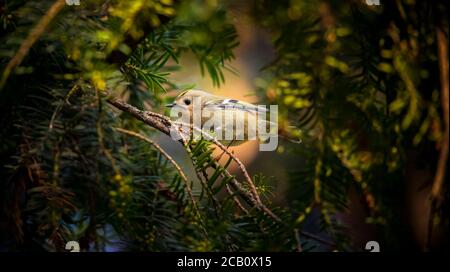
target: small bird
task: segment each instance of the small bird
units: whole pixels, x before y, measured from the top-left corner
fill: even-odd
[[[183,110],[187,110],[192,117],[195,106],[201,109],[201,126],[202,131],[209,133],[225,145],[238,145],[249,140],[253,134],[249,133],[249,128],[254,130],[256,135],[264,142],[267,138],[267,130],[274,127],[275,123],[270,122],[265,119],[260,118],[259,114],[263,113],[268,116],[268,109],[263,106],[259,106],[246,102],[235,99],[218,96],[199,90],[188,90],[181,93],[176,97],[174,102],[165,106],[172,108],[174,107]],[[213,122],[211,117],[214,115],[221,120],[218,122]],[[262,133],[258,130],[258,126],[265,128],[266,131]],[[233,132],[232,138],[226,136]],[[191,125],[194,118],[190,118]],[[224,116],[232,116],[232,118],[227,118]],[[214,125],[209,127],[210,123]]]

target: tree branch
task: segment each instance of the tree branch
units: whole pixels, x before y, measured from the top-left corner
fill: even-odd
[[[140,110],[133,106],[128,104],[122,100],[115,98],[107,99],[107,102],[119,109],[130,114],[137,119],[169,136],[170,136],[170,128],[172,124],[171,120],[165,116],[152,112]],[[281,219],[262,203],[260,199],[255,186],[242,162],[233,154],[228,151],[226,147],[206,133],[197,128],[193,127],[193,129],[197,129],[206,139],[211,141],[235,161],[237,162],[239,167],[244,174],[246,181],[252,193],[248,195],[243,189],[238,182],[233,183],[233,187],[238,188],[244,199],[250,199],[253,205],[264,212],[278,222],[282,222]],[[186,144],[181,138],[180,142],[186,147]]]
[[[140,110],[133,106],[117,98],[111,98],[106,101],[118,109],[119,109],[130,114],[137,119],[167,135],[170,136],[170,128],[172,123],[168,117],[157,113]],[[232,177],[233,179],[230,185],[239,192],[239,195],[250,205],[262,211],[277,222],[284,224],[284,222],[277,216],[258,199],[255,199],[252,193],[247,192],[235,178],[225,170],[226,176],[228,177]],[[299,231],[299,233],[305,237],[330,246],[334,248],[335,244],[320,237],[304,231]],[[220,149],[227,149],[223,145],[217,142],[214,138],[213,141]],[[237,159],[235,155],[229,152],[227,154],[231,156],[235,160]],[[187,145],[182,139],[178,141],[185,146]],[[243,209],[245,213],[245,208],[241,205],[239,208]],[[241,167],[246,168],[241,162]]]
[[[438,164],[431,193],[431,198],[435,199],[439,198],[442,186],[445,176],[447,162],[448,158],[449,148],[449,66],[448,45],[448,41],[444,30],[439,27],[437,29],[438,55],[439,57],[439,65],[441,88],[441,103],[444,122],[444,135],[441,141],[441,147]]]
[[[43,33],[51,22],[61,10],[65,5],[65,0],[56,0],[47,12],[39,21],[36,25],[31,31],[28,35],[26,39],[22,42],[17,52],[9,62],[3,72],[2,77],[0,83],[0,91],[4,86],[8,78],[11,73],[16,67],[20,65],[24,58],[28,53],[30,49]]]
[[[204,225],[197,203],[195,199],[192,191],[192,187],[189,183],[189,181],[186,175],[179,165],[175,161],[168,153],[155,142],[149,138],[139,133],[121,128],[114,128],[118,131],[127,135],[132,136],[151,144],[153,146],[173,165],[178,172],[181,178],[184,182],[189,199],[196,214],[200,220],[200,225],[206,237],[208,237],[208,234]]]

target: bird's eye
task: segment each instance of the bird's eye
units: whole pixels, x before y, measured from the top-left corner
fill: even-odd
[[[182,101],[186,104],[184,105],[190,105],[191,104],[191,100],[189,99],[184,99],[184,101]]]

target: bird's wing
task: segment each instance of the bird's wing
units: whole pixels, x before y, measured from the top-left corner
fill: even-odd
[[[252,104],[234,99],[223,98],[225,99],[217,99],[209,101],[208,101],[203,105],[208,109],[212,110],[227,109],[233,109],[233,108],[242,110],[254,113],[257,112],[265,112],[269,111],[263,106],[259,106],[255,105]]]

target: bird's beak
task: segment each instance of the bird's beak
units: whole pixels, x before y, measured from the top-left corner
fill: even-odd
[[[168,104],[165,106],[170,108],[176,105],[176,103],[169,103],[171,104]]]

